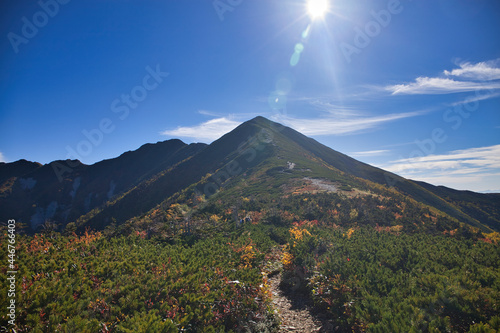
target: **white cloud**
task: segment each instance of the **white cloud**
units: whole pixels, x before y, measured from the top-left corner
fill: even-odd
[[[173,130],[166,130],[160,133],[163,135],[166,135],[174,137],[184,137],[191,138],[198,141],[206,141],[210,142],[215,140],[219,138],[225,134],[231,131],[242,123],[223,117],[210,120],[194,126],[188,127],[179,127]]]
[[[221,115],[219,114],[217,114],[208,110],[198,110],[198,112],[199,114],[213,117],[221,117]]]
[[[353,108],[342,106],[342,107],[326,102],[322,99],[313,99],[309,98],[305,100],[311,105],[325,114],[325,116],[316,118],[297,118],[284,114],[275,113],[269,117],[272,120],[294,129],[305,135],[313,136],[328,135],[346,135],[378,127],[385,123],[407,118],[424,115],[433,110],[422,110],[413,112],[389,114],[377,116],[371,116],[363,115],[360,111]],[[237,127],[241,122],[233,119],[240,119],[245,115],[253,117],[257,114],[237,114],[224,117],[218,117],[194,126],[179,127],[175,129],[162,131],[160,134],[173,137],[186,138],[190,138],[199,141],[208,142],[212,142]],[[200,110],[197,112],[204,115],[215,115],[209,111]]]
[[[465,81],[458,81],[447,78],[440,78],[418,77],[415,82],[407,84],[402,84],[387,86],[384,90],[391,92],[392,95],[405,94],[410,94],[414,95],[419,94],[445,94],[474,91],[479,90],[491,90],[500,89],[500,82],[495,82],[485,83]]]
[[[495,60],[473,64],[466,62],[458,65],[461,67],[449,71],[447,70],[443,71],[444,77],[417,77],[414,82],[387,86],[383,88],[393,95],[404,94],[408,94],[412,95],[419,94],[445,94],[485,90],[495,90],[500,88],[500,60]],[[483,95],[484,100],[489,95]],[[495,97],[495,94],[490,94],[491,97]]]
[[[317,109],[321,111],[325,112],[331,116],[334,116],[338,118],[350,118],[354,116],[360,116],[363,114],[359,110],[353,107],[342,105],[337,105],[327,101],[323,99],[310,99],[309,104],[313,106]]]
[[[461,101],[454,103],[451,104],[451,106],[455,106],[465,104],[470,104],[489,99],[495,98],[500,96],[500,92],[496,92],[498,93],[487,93],[483,95],[478,95],[480,94],[476,93],[476,96],[470,97],[468,97]]]
[[[284,125],[291,127],[305,135],[315,136],[326,135],[345,135],[354,133],[369,129],[372,129],[385,123],[398,120],[422,115],[430,112],[426,110],[425,111],[421,111],[383,115],[381,116],[363,116],[355,115],[350,117],[346,117],[343,115],[339,117],[333,116],[310,119],[296,118],[289,116],[278,115],[273,117],[272,119]]]
[[[439,155],[431,155],[413,158],[401,159],[391,162],[392,163],[407,163],[413,166],[418,166],[418,168],[429,168],[433,168],[434,163],[450,165],[452,167],[457,163],[488,167],[500,168],[500,145],[494,145],[492,146],[453,151],[447,154]]]
[[[417,180],[426,182],[438,186],[440,185],[459,190],[466,190],[483,193],[492,192],[500,193],[499,191],[491,190],[493,188],[497,188],[500,184],[500,172],[495,174],[489,174],[467,175],[460,176],[452,175],[436,175],[422,176],[411,178]]]
[[[7,162],[2,152],[0,152],[0,162],[5,162],[6,163]]]
[[[381,167],[386,170],[396,173],[407,178],[424,181],[437,185],[443,185],[454,188],[481,191],[487,190],[493,188],[500,188],[500,144],[491,146],[452,151],[446,154],[436,155],[430,155],[422,157],[408,158],[404,158],[389,162],[389,164]]]
[[[449,71],[445,70],[444,74],[448,76],[453,76],[460,77],[472,80],[490,81],[491,80],[500,80],[500,59],[484,62],[480,62],[476,64],[472,64],[468,62],[463,63],[459,64],[460,68]]]
[[[485,194],[490,193],[500,193],[500,189],[496,189],[498,190],[488,190],[480,191],[480,192]]]
[[[391,151],[387,150],[374,150],[370,151],[354,152],[347,155],[354,157],[365,157],[370,156],[370,157],[374,156],[378,156],[385,155]]]

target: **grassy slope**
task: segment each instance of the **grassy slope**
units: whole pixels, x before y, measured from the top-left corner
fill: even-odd
[[[484,219],[480,221],[461,210],[460,207],[438,196],[431,185],[424,188],[414,181],[408,180],[394,174],[358,161],[321,144],[318,142],[299,133],[289,128],[283,128],[282,134],[291,139],[301,147],[342,172],[380,184],[392,186],[402,193],[426,205],[431,206],[461,221],[482,229],[486,231],[491,230],[486,224]]]
[[[500,231],[500,194],[485,194],[468,191],[460,191],[442,186],[436,186],[423,182],[415,182],[420,186],[432,192],[436,195],[460,208],[463,212],[476,219],[496,231]]]

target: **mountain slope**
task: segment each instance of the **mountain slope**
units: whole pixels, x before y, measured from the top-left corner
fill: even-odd
[[[486,194],[469,191],[462,191],[456,190],[443,186],[436,186],[423,182],[414,182],[433,193],[437,196],[459,208],[463,212],[469,216],[479,221],[485,225],[495,230],[499,231],[500,221],[500,193],[490,193]]]
[[[259,136],[260,127],[249,121],[207,146],[195,155],[141,183],[116,200],[103,207],[98,208],[79,219],[79,225],[87,225],[97,228],[102,228],[113,220],[120,224],[131,218],[145,213],[169,197],[198,182],[208,174],[215,173],[226,168],[223,176],[220,172],[221,178],[214,181],[211,186],[206,188],[207,196],[218,189],[218,185],[221,181],[241,174],[243,170],[242,166],[247,168],[254,164],[257,160],[252,163],[242,162],[246,157],[237,152],[241,149],[240,145],[246,140]],[[240,159],[241,164],[235,160]]]
[[[258,116],[242,125],[210,145],[202,152],[184,164],[177,166],[182,170],[191,170],[190,165],[196,164],[205,166],[194,178],[200,178],[197,182],[170,198],[171,191],[161,205],[153,207],[153,211],[165,209],[171,202],[182,202],[181,198],[205,196],[224,203],[227,207],[237,205],[238,198],[251,196],[256,197],[273,194],[278,197],[290,192],[302,182],[308,182],[312,179],[328,182],[332,186],[340,188],[354,188],[369,193],[398,198],[397,200],[411,199],[421,205],[486,231],[498,228],[498,224],[492,223],[485,225],[487,216],[481,216],[480,220],[476,219],[477,215],[470,216],[452,201],[444,199],[434,192],[432,187],[424,187],[417,183],[358,161],[331,149],[291,129]],[[207,177],[201,178],[207,172]]]
[[[187,145],[178,140],[172,140],[142,147],[136,151],[126,153],[115,159],[103,161],[88,167],[76,161],[63,162],[72,165],[71,172],[64,173],[63,181],[58,181],[54,168],[61,161],[38,167],[24,163],[27,173],[9,174],[7,166],[0,166],[0,173],[6,179],[2,186],[0,217],[5,218],[15,217],[22,221],[30,221],[33,228],[49,218],[63,225],[75,220],[81,228],[88,226],[101,229],[114,222],[120,224],[140,216],[151,216],[153,211],[165,211],[169,204],[177,202],[194,205],[194,200],[205,200],[222,202],[229,208],[237,204],[242,197],[269,197],[280,198],[304,191],[320,191],[334,192],[346,198],[352,198],[369,195],[392,199],[398,202],[407,201],[424,209],[432,209],[434,215],[445,216],[487,231],[500,230],[499,213],[495,207],[500,207],[499,196],[460,192],[402,178],[394,174],[358,161],[321,144],[290,128],[286,127],[262,117],[257,117],[244,123],[209,145],[197,144]],[[474,203],[481,199],[479,206]]]
[[[31,172],[35,170],[41,166],[41,164],[24,160],[20,160],[12,163],[0,163],[0,184],[4,183],[4,182],[10,178],[20,177]]]
[[[348,156],[338,152],[290,128],[272,122],[262,117],[256,117],[253,121],[274,135],[274,142],[280,147],[281,157],[299,165],[298,169],[315,168],[310,162],[325,162],[322,164],[341,172],[329,172],[325,174],[325,170],[316,170],[310,176],[317,177],[323,177],[335,181],[339,181],[355,187],[360,187],[359,180],[354,180],[352,176],[395,189],[400,193],[428,206],[432,207],[460,221],[482,229],[486,231],[492,228],[496,230],[500,230],[500,223],[497,222],[499,214],[498,210],[491,210],[487,213],[488,209],[483,209],[483,214],[474,214],[470,215],[464,210],[465,206],[474,204],[479,196],[484,200],[489,197],[487,208],[500,207],[499,196],[476,194],[466,197],[462,195],[459,200],[455,195],[450,201],[450,195],[445,195],[444,190],[439,191],[437,187],[429,184],[421,187],[422,183],[412,181],[389,172],[358,161]],[[460,192],[449,189],[445,194]],[[303,171],[300,175],[308,176]],[[456,201],[463,201],[458,205]],[[280,164],[285,167],[287,163]]]
[[[188,145],[179,140],[170,140],[153,144],[147,144],[132,152],[127,152],[116,158],[99,162],[93,165],[85,165],[77,161],[55,161],[46,165],[20,161],[3,165],[0,169],[0,173],[6,180],[1,183],[2,191],[0,197],[0,217],[3,220],[15,217],[19,222],[28,223],[33,230],[48,220],[52,220],[60,224],[65,224],[76,219],[96,207],[100,206],[115,196],[128,190],[142,181],[195,154],[205,147],[204,143]],[[18,169],[19,164],[25,168]]]
[[[426,205],[434,207],[443,212],[459,220],[480,228],[484,229],[486,225],[498,230],[500,223],[488,223],[489,219],[484,215],[480,222],[476,218],[465,213],[451,201],[443,199],[439,193],[444,194],[437,190],[435,186],[429,184],[421,187],[422,183],[409,180],[389,172],[358,161],[346,155],[335,151],[330,148],[289,128],[282,130],[297,143],[323,160],[343,172],[383,185],[396,188],[400,192]],[[469,197],[464,201],[468,202],[474,198]],[[500,202],[497,198],[496,203],[500,206]]]

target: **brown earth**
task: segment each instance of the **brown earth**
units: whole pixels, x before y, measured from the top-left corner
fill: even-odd
[[[272,294],[272,304],[278,314],[281,323],[279,331],[280,333],[291,332],[302,332],[306,333],[313,332],[336,332],[334,325],[325,318],[320,318],[314,314],[309,300],[304,295],[298,294],[294,294],[292,291],[288,292],[284,292],[280,287],[281,273],[269,277],[270,290]]]

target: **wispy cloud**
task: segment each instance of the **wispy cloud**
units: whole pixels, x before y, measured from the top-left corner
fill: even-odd
[[[351,134],[370,129],[373,129],[385,123],[407,118],[423,115],[429,113],[428,109],[423,111],[419,111],[403,113],[396,113],[378,116],[371,116],[351,115],[351,117],[339,116],[341,117],[333,116],[308,119],[291,117],[292,116],[281,116],[281,115],[273,117],[273,120],[277,121],[298,131],[306,135],[320,136],[323,135],[344,135]]]
[[[460,68],[454,69],[451,71],[444,70],[444,74],[448,76],[453,76],[472,80],[487,81],[496,80],[500,80],[500,59],[485,62],[481,62],[474,64],[469,63],[471,62],[466,62],[459,64]]]
[[[479,191],[494,188],[500,188],[500,145],[491,146],[452,151],[448,153],[439,155],[430,155],[422,157],[398,159],[380,167],[408,178],[425,181],[437,185],[444,185],[456,188],[469,189]]]
[[[395,164],[402,168],[402,170],[420,169],[453,169],[458,168],[462,169],[474,167],[491,168],[500,168],[500,145],[494,145],[492,146],[453,151],[447,154],[437,155],[430,155],[422,157],[410,158],[393,161],[391,163]]]
[[[166,135],[174,137],[191,138],[197,141],[206,141],[211,142],[219,138],[225,134],[229,132],[242,123],[229,119],[225,117],[221,117],[207,121],[195,126],[179,127],[175,129],[171,130],[166,130],[160,133],[163,135]]]
[[[441,186],[439,185],[459,190],[467,190],[484,193],[487,192],[492,192],[499,193],[500,191],[491,189],[499,188],[500,182],[500,172],[495,174],[467,175],[458,176],[456,175],[437,175],[421,176],[412,179],[429,183],[434,185]]]
[[[199,114],[213,117],[221,117],[221,115],[208,110],[198,110],[198,112]]]
[[[365,157],[380,156],[388,154],[391,151],[387,150],[373,150],[371,151],[367,151],[355,152],[348,154],[349,156],[356,157]]]
[[[410,94],[414,95],[419,94],[446,94],[490,89],[491,90],[500,89],[500,82],[491,82],[487,83],[464,81],[458,81],[447,78],[438,78],[420,77],[415,80],[417,81],[407,84],[401,84],[388,86],[384,89],[394,95],[403,94]]]
[[[483,194],[492,193],[500,193],[500,189],[496,189],[498,190],[488,190],[480,191],[480,193],[485,193]]]
[[[353,107],[339,106],[329,103],[322,99],[307,99],[306,102],[310,105],[321,111],[324,116],[312,118],[297,118],[291,115],[275,113],[267,116],[272,120],[294,129],[306,135],[316,136],[327,135],[343,135],[354,134],[362,131],[376,128],[386,123],[408,118],[424,115],[432,111],[431,109],[402,113],[397,113],[375,116],[367,115]],[[159,134],[175,137],[192,139],[196,141],[211,142],[232,130],[243,122],[238,120],[245,116],[249,116],[253,117],[257,114],[238,114],[236,115],[220,116],[194,126],[182,126],[164,131]],[[209,116],[215,116],[211,111],[200,110],[198,113]]]
[[[0,162],[7,162],[2,152],[0,152]]]
[[[326,113],[331,116],[339,118],[350,118],[354,116],[360,116],[363,114],[356,108],[351,106],[341,105],[334,104],[324,99],[310,99],[309,104],[317,109]]]
[[[467,62],[460,64],[460,68],[457,68],[450,71],[447,70],[443,71],[443,76],[435,77],[417,77],[414,82],[385,86],[384,90],[389,92],[393,95],[407,94],[411,95],[422,94],[445,94],[485,90],[496,90],[500,88],[500,60],[494,60],[492,61],[482,62],[474,64]]]
[[[483,95],[476,94],[476,96],[466,98],[463,100],[450,104],[450,106],[455,106],[465,104],[470,104],[478,102],[484,100],[495,98],[500,96],[500,92],[495,92],[497,93],[487,93]]]

